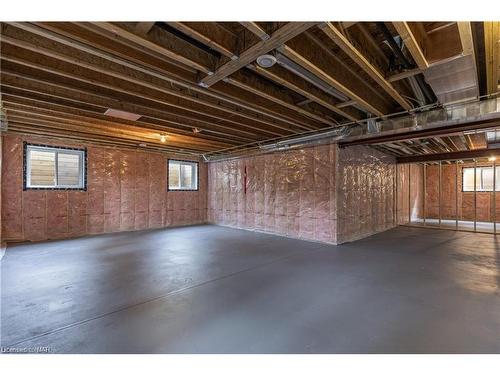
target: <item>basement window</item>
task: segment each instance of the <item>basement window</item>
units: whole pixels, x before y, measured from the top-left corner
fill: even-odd
[[[170,159],[168,162],[168,191],[198,191],[198,163],[190,161],[174,160]]]
[[[493,175],[493,167],[476,167],[476,189],[474,189],[474,168],[462,168],[463,180],[463,191],[466,192],[492,192],[494,180]],[[496,167],[495,191],[500,191],[500,167]]]
[[[24,190],[31,189],[86,190],[86,149],[82,149],[48,146],[24,143]]]

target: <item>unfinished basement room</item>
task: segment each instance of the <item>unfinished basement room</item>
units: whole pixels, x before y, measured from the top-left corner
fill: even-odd
[[[267,21],[29,22],[12,20],[1,23],[1,353],[160,354],[499,354],[500,345],[500,22],[492,21]]]

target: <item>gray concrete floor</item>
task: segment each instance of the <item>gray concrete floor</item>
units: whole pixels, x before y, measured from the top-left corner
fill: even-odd
[[[21,348],[49,347],[52,352],[73,353],[500,353],[500,240],[493,235],[402,227],[349,244],[334,246],[215,226],[204,225],[191,227],[106,235],[51,242],[9,246],[1,264],[1,346]]]
[[[425,225],[431,227],[439,227],[443,229],[450,229],[454,230],[458,228],[458,230],[467,231],[474,231],[474,221],[458,220],[458,227],[456,221],[447,219],[442,219],[440,224],[439,219],[427,218],[425,221]],[[494,222],[489,222],[477,221],[475,231],[480,232],[490,233],[494,233],[495,227]],[[423,219],[418,218],[416,219],[412,219],[411,224],[414,225],[419,225],[423,226],[424,222]],[[499,235],[500,233],[500,222],[496,222],[496,230]]]

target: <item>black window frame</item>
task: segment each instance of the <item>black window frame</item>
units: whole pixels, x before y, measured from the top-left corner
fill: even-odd
[[[88,157],[87,152],[87,147],[81,148],[61,146],[52,145],[46,144],[30,143],[25,141],[23,144],[23,171],[22,169],[23,177],[23,191],[32,190],[48,190],[71,191],[87,191],[87,179],[88,175],[87,160]],[[27,156],[28,146],[53,149],[62,150],[78,151],[83,152],[83,187],[56,187],[58,186],[50,187],[33,187],[27,186],[27,175],[28,169]]]
[[[200,170],[198,161],[190,160],[172,159],[168,158],[167,161],[166,169],[167,173],[167,192],[181,192],[179,191],[188,192],[198,192],[200,187],[199,178],[199,172]],[[169,167],[170,161],[177,162],[181,162],[193,164],[196,164],[196,189],[170,189],[169,182]]]

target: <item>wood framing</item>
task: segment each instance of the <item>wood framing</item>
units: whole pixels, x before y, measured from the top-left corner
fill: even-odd
[[[339,46],[342,50],[374,80],[396,101],[406,110],[410,110],[412,107],[396,90],[389,81],[388,82],[374,65],[368,61],[366,57],[354,46],[349,41],[331,22],[325,22],[319,26],[323,32]]]
[[[394,27],[402,38],[403,42],[410,52],[417,65],[419,69],[425,70],[430,66],[425,56],[425,54],[422,48],[424,44],[425,36],[424,32],[416,26],[412,26],[410,22],[393,22]]]
[[[470,22],[393,22],[415,61],[401,67],[397,56],[387,45],[388,32],[380,32],[380,24],[368,22],[213,22],[143,21],[139,22],[9,22],[1,24],[1,84],[2,98],[9,122],[9,131],[88,140],[104,144],[137,147],[141,144],[160,150],[182,150],[187,153],[202,154],[237,148],[242,149],[261,143],[323,131],[340,126],[357,126],[368,118],[398,115],[413,109],[417,102],[431,104],[437,89],[421,98],[422,89],[430,90],[420,75],[430,66],[442,66],[434,59],[445,56],[450,59],[463,55],[472,56],[481,45],[472,36]],[[452,137],[430,142],[411,142],[401,139],[391,148],[394,153],[459,151],[467,147],[466,138]],[[498,25],[485,23],[485,41],[489,93],[498,91]],[[110,108],[138,115],[138,120],[124,120],[104,115]],[[266,68],[258,65],[256,60],[262,53],[276,56],[276,65]],[[166,145],[159,141],[160,132],[171,136]],[[472,139],[473,146],[485,141]],[[442,48],[449,40],[450,48]],[[391,26],[389,33],[396,35]]]
[[[376,106],[365,96],[366,94],[358,91],[353,87],[356,81],[344,79],[342,82],[333,75],[333,71],[343,69],[336,64],[328,64],[323,58],[325,57],[318,51],[312,51],[304,44],[297,43],[292,45],[285,45],[279,49],[284,55],[296,63],[320,78],[353,100],[369,112],[377,116],[382,116],[386,110]]]
[[[265,30],[260,27],[256,22],[240,22],[240,24],[244,26],[246,28],[251,32],[253,33],[262,40],[268,40],[270,37]]]
[[[200,85],[204,87],[209,87],[250,63],[254,61],[257,57],[270,51],[280,46],[289,40],[300,34],[316,24],[313,22],[290,22],[272,34],[270,38],[266,40],[263,40],[243,52],[237,60],[232,60],[223,65],[212,74],[210,73],[200,81]]]
[[[500,71],[500,22],[484,22],[485,51],[486,61],[487,94],[492,94],[499,91]]]

